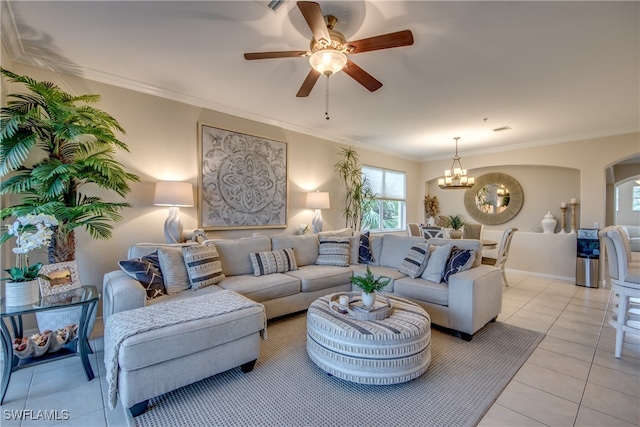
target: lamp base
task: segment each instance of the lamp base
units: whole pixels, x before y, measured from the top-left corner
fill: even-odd
[[[183,227],[179,215],[179,207],[169,207],[169,215],[164,225],[164,232],[167,243],[183,243]]]
[[[312,221],[313,231],[313,232],[317,234],[323,230],[323,221],[320,208],[315,210],[315,215]]]

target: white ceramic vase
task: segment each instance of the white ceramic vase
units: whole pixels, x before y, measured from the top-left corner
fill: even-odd
[[[37,279],[26,282],[7,282],[5,289],[5,306],[20,306],[29,305],[38,302],[39,298],[39,287]]]
[[[549,210],[547,213],[541,221],[542,228],[544,233],[554,233],[555,228],[557,224],[557,221],[552,214],[551,214]]]
[[[374,292],[368,293],[362,292],[362,301],[364,306],[367,307],[372,307],[375,303],[376,299],[376,295]]]

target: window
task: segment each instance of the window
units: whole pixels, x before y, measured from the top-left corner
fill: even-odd
[[[634,184],[632,192],[632,211],[640,211],[640,186],[635,186]]]
[[[404,230],[406,222],[406,177],[404,172],[390,170],[367,166],[362,166],[362,174],[369,182],[372,192],[376,195],[376,199],[363,207],[361,228],[364,230],[379,231],[391,231]]]

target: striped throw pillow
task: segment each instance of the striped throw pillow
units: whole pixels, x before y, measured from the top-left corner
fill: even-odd
[[[327,237],[319,239],[319,253],[315,265],[328,265],[349,267],[350,243],[350,237]]]
[[[190,246],[186,246],[182,248],[183,256],[192,290],[197,290],[224,280],[225,276],[222,272],[222,268],[220,258],[215,245],[194,245]]]
[[[429,244],[426,242],[421,242],[413,245],[411,248],[398,269],[398,271],[414,279],[418,277],[422,274],[426,267],[429,256]]]
[[[293,249],[291,248],[287,248],[273,251],[267,251],[256,253],[250,253],[250,257],[254,272],[254,276],[258,276],[297,270],[297,266]]]

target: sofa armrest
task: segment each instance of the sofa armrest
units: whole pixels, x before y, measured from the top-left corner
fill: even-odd
[[[500,270],[493,266],[482,265],[453,275],[449,278],[449,308],[450,328],[472,335],[500,313],[502,305],[502,279]]]
[[[115,313],[146,306],[146,291],[140,283],[121,270],[117,270],[105,274],[103,280],[103,321],[105,324],[109,316]]]

